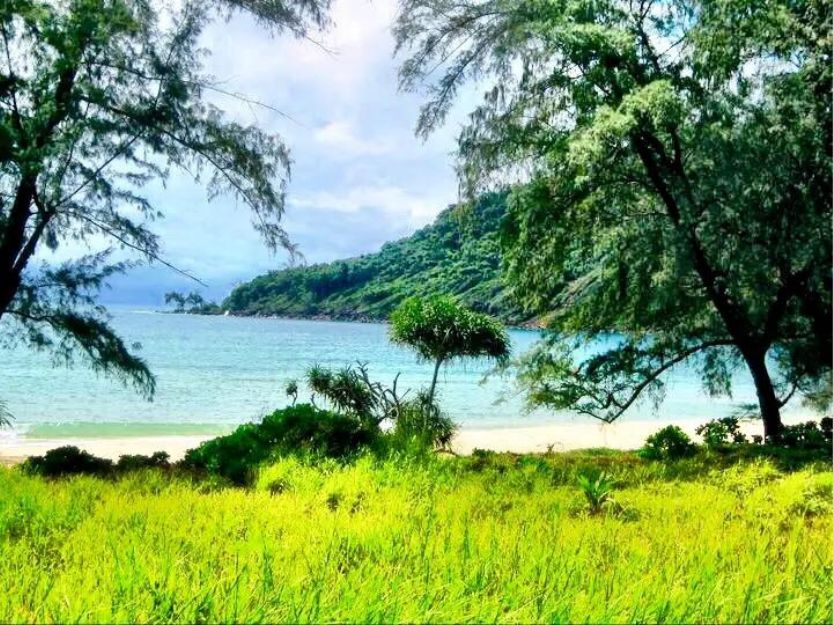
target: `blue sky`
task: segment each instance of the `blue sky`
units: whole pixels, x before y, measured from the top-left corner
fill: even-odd
[[[217,23],[206,33],[204,45],[212,52],[205,69],[223,84],[223,88],[269,104],[291,116],[293,122],[272,111],[217,94],[212,100],[237,121],[254,124],[282,136],[292,152],[293,167],[284,226],[309,262],[326,261],[374,251],[386,241],[401,238],[433,220],[435,215],[458,197],[453,165],[454,140],[463,117],[458,110],[446,126],[425,142],[412,134],[423,96],[398,92],[391,26],[396,15],[396,0],[341,0],[334,3],[330,30],[313,35],[327,50],[307,40],[271,37],[246,17],[236,17],[229,23]],[[144,190],[166,216],[153,227],[162,237],[165,259],[197,275],[210,286],[204,293],[220,300],[236,283],[286,264],[286,253],[270,254],[252,228],[247,210],[232,199],[220,197],[208,204],[204,188],[184,177],[173,177],[164,188],[158,184]],[[112,303],[158,303],[167,289],[191,290],[195,285],[163,267],[148,267],[116,280],[102,299]]]

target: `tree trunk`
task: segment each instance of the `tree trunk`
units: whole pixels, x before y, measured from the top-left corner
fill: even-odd
[[[781,405],[775,393],[774,387],[766,365],[766,352],[758,350],[751,354],[743,352],[745,360],[752,375],[755,386],[764,427],[765,441],[777,440],[780,436],[783,428],[780,412]]]
[[[20,285],[20,279],[11,272],[9,274],[0,276],[0,319],[1,319],[13,300]]]
[[[432,381],[431,385],[429,389],[429,402],[433,404],[433,400],[440,367],[443,361],[443,358],[438,358],[435,364]]]

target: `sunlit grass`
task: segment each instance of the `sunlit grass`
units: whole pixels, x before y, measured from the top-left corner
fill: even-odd
[[[333,463],[310,465],[288,458],[262,471],[253,490],[222,488],[154,472],[138,472],[114,482],[88,478],[51,482],[0,469],[0,622],[182,622],[428,621],[575,622],[830,622],[832,618],[830,583],[833,570],[831,500],[833,473],[823,465],[784,475],[765,462],[746,462],[722,472],[704,470],[699,460],[673,466],[640,462],[631,455],[569,455],[550,458],[508,458],[484,461],[453,459],[375,461],[368,457],[346,466]],[[620,484],[614,495],[622,509],[599,515],[587,515],[575,472],[601,464]]]

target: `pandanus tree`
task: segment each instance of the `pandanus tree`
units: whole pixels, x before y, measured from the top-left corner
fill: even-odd
[[[391,324],[390,335],[394,343],[405,345],[415,350],[420,358],[435,363],[427,400],[429,404],[433,401],[439,372],[442,365],[456,359],[483,357],[503,362],[508,358],[510,344],[506,330],[500,322],[487,315],[470,310],[456,303],[452,298],[444,296],[435,296],[427,298],[409,298],[392,314],[390,320]]]

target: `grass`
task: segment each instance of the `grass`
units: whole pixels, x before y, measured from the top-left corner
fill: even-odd
[[[668,464],[643,461],[628,453],[584,452],[541,457],[481,454],[471,458],[361,458],[349,464],[284,459],[262,470],[253,489],[240,489],[152,470],[141,470],[114,481],[83,477],[49,481],[0,468],[0,622],[461,622],[831,622],[831,550],[833,473],[829,465],[817,464],[784,473],[767,460],[738,460],[718,472],[713,461],[703,456]],[[603,514],[589,514],[576,477],[604,470],[615,484],[616,507]]]

